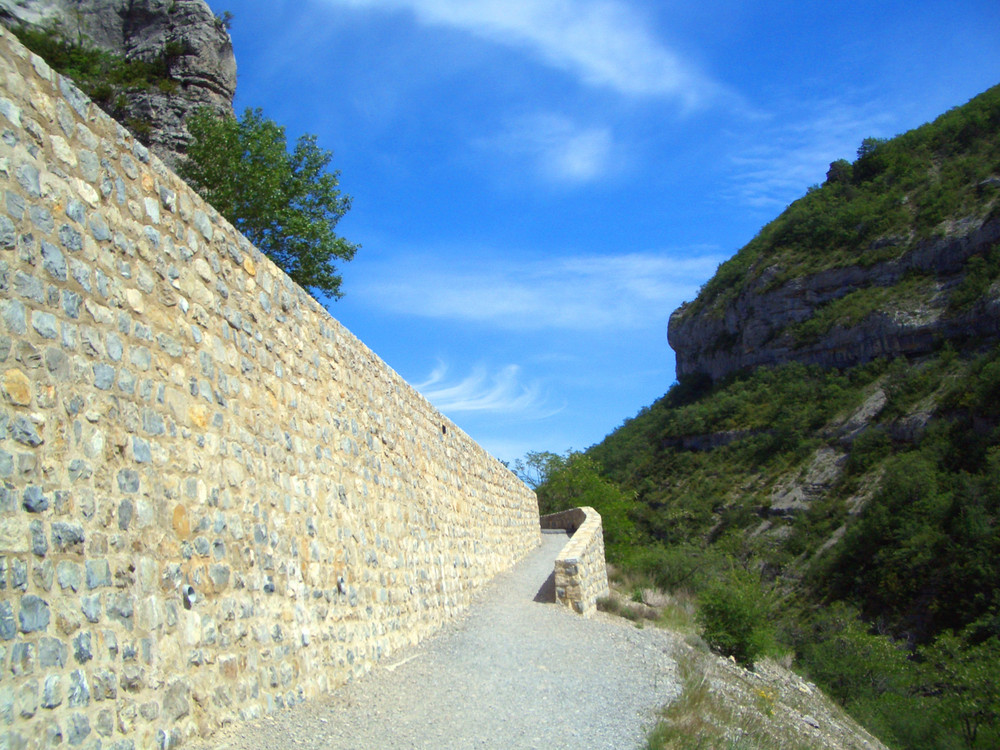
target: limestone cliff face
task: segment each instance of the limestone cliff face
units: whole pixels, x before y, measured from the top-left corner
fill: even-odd
[[[236,84],[236,64],[230,37],[204,0],[0,0],[0,20],[9,25],[55,26],[72,41],[86,41],[110,52],[132,59],[153,60],[170,44],[183,51],[170,60],[170,74],[179,84],[179,91],[168,93],[155,89],[127,92],[126,116],[151,123],[149,146],[171,166],[175,166],[179,155],[183,153],[189,137],[185,125],[186,117],[197,108],[206,106],[223,113],[231,113]]]
[[[950,295],[963,280],[969,258],[986,251],[1000,240],[1000,219],[960,224],[948,237],[922,243],[897,258],[868,267],[852,266],[830,269],[775,285],[780,268],[768,268],[744,285],[723,309],[685,304],[671,315],[667,340],[677,355],[677,377],[703,373],[715,380],[742,369],[791,361],[839,367],[851,366],[883,356],[920,354],[931,350],[943,340],[972,337],[995,338],[1000,334],[1000,291],[995,283],[976,304],[956,310]],[[817,337],[803,338],[799,325],[822,311],[823,307],[859,290],[893,287],[916,274],[927,279],[921,290],[849,323],[837,323]]]

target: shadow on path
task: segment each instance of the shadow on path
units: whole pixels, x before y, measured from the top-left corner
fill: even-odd
[[[533,601],[540,603],[556,603],[555,586],[555,579],[553,571],[538,590]]]

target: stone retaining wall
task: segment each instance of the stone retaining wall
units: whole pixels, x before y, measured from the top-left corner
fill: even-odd
[[[167,748],[226,723],[301,702],[347,681],[403,645],[415,643],[467,606],[474,591],[540,543],[534,493],[452,424],[237,233],[130,135],[7,33],[0,29],[0,747]]]
[[[591,507],[586,506],[540,517],[541,529],[565,529],[571,536],[570,541],[561,550],[555,562],[555,581],[556,601],[587,617],[592,616],[597,610],[597,599],[610,594],[606,568],[601,516]]]

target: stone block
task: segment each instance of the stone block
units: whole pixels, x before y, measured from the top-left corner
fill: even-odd
[[[83,525],[57,521],[52,523],[51,530],[52,547],[57,551],[63,553],[82,554],[85,540],[85,533]],[[71,563],[65,563],[67,567],[79,567]],[[62,561],[59,568],[64,567]],[[75,591],[77,586],[71,586]]]
[[[73,640],[74,658],[78,664],[84,664],[93,658],[92,641],[92,634],[89,632],[80,632]]]
[[[80,598],[81,606],[81,610],[88,622],[95,623],[99,622],[101,617],[101,598],[99,594],[95,594],[90,596],[83,596]]]
[[[133,494],[139,491],[140,483],[139,473],[130,469],[121,469],[117,475],[117,480],[119,488],[122,492]]]
[[[80,565],[69,561],[63,560],[58,563],[56,570],[57,581],[62,589],[70,589],[75,592],[79,590],[82,584],[82,569]]]
[[[16,554],[21,553],[27,553],[31,551],[29,525],[24,518],[5,516],[0,518],[0,551]]]
[[[32,448],[40,446],[44,441],[38,430],[36,425],[25,417],[19,416],[13,422],[11,429],[11,437],[17,442]],[[36,490],[40,493],[40,488],[30,488]]]
[[[44,525],[41,521],[36,519],[29,522],[29,530],[31,537],[31,545],[33,554],[39,557],[43,557],[47,554],[48,548],[48,542],[45,533],[45,529]]]
[[[140,667],[133,665],[126,665],[121,669],[120,684],[121,688],[126,691],[132,693],[137,693],[145,687],[145,673]]]
[[[19,369],[8,369],[4,374],[2,382],[0,384],[4,397],[12,404],[20,406],[30,406],[32,398],[32,389],[31,382],[25,374]]]
[[[18,713],[21,719],[31,719],[36,713],[39,707],[39,686],[37,680],[32,679],[22,682],[17,689],[17,695]]]
[[[46,630],[49,624],[50,616],[49,606],[46,601],[35,595],[27,594],[21,597],[19,609],[19,623],[21,632],[28,633]]]
[[[87,707],[90,703],[90,690],[85,673],[81,670],[77,669],[72,671],[69,676],[68,707]]]
[[[132,597],[127,593],[120,593],[116,592],[109,596],[106,608],[106,614],[111,618],[117,621],[129,630],[131,630],[133,626],[134,603]]]
[[[8,600],[0,600],[0,639],[7,641],[12,640],[16,635],[16,626],[14,618],[12,603]]]
[[[119,503],[118,510],[118,528],[123,531],[127,531],[134,515],[134,504],[130,499],[126,498]],[[137,439],[133,437],[133,442]]]
[[[60,668],[66,665],[68,653],[68,649],[65,643],[55,638],[42,638],[39,642],[39,662],[42,667],[55,667]]]
[[[155,701],[149,701],[149,702],[141,704],[138,709],[140,716],[147,721],[152,722],[159,718],[160,714],[160,704]]]
[[[11,649],[10,671],[16,677],[33,674],[36,661],[36,650],[34,644],[27,642],[18,642],[13,645]]]
[[[162,711],[163,717],[171,722],[175,722],[189,714],[190,708],[188,697],[190,693],[190,684],[185,680],[176,680],[169,685],[162,700]]]
[[[111,573],[109,564],[106,559],[92,559],[86,561],[85,565],[86,571],[86,580],[87,588],[91,590],[111,586]]]
[[[85,713],[75,712],[69,715],[67,720],[66,735],[69,746],[76,746],[82,744],[90,734],[91,730],[88,717]]]
[[[99,736],[107,738],[113,735],[115,726],[114,715],[111,710],[105,709],[98,712],[95,723],[94,729]]]
[[[93,699],[98,702],[105,700],[115,700],[117,697],[118,685],[116,673],[106,669],[97,669],[92,672],[92,691]]]
[[[41,706],[46,709],[53,709],[61,705],[63,699],[61,685],[61,677],[58,675],[50,675],[45,678],[43,689]]]

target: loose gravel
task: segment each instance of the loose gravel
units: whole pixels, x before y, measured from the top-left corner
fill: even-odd
[[[382,750],[426,748],[437,750],[484,748],[564,750],[619,750],[641,747],[659,709],[680,694],[670,633],[653,628],[639,629],[627,621],[602,615],[587,620],[556,604],[534,601],[553,569],[554,558],[567,540],[566,535],[545,533],[541,547],[487,586],[467,614],[435,635],[329,695],[255,721],[231,725],[200,747],[228,750]]]

